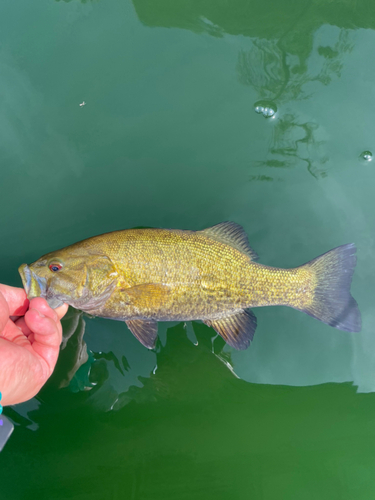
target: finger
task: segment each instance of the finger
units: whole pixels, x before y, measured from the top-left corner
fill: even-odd
[[[9,320],[9,308],[5,298],[0,291],[0,333],[3,331],[6,325]]]
[[[27,298],[26,293],[23,288],[12,287],[6,285],[0,284],[0,291],[3,295],[5,299],[8,304],[9,310],[9,315],[21,316],[24,315],[28,308],[29,302]]]
[[[61,319],[66,313],[68,309],[68,304],[64,304],[55,309],[52,309],[44,298],[39,297],[31,300],[30,305],[30,309],[34,308],[38,310],[43,314],[57,321]]]
[[[64,304],[55,309],[55,311],[57,315],[60,320],[64,317],[67,312],[69,307],[68,304]]]
[[[54,309],[50,307],[45,299],[41,297],[36,297],[38,298],[33,298],[30,302],[30,310],[35,309],[39,311],[42,315],[48,317],[52,319],[56,322],[58,322],[58,318],[57,314]]]
[[[56,323],[53,319],[43,315],[36,309],[30,309],[25,316],[25,322],[28,327],[34,335],[35,341],[43,345],[50,346],[55,346],[59,347],[62,339],[61,328],[59,328],[60,325]]]
[[[20,328],[18,328],[10,319],[0,334],[0,338],[5,339],[13,343],[24,347],[30,345],[28,338],[24,335]]]
[[[15,326],[21,330],[24,335],[28,337],[32,332],[26,323],[24,317],[22,317],[14,321]]]
[[[45,360],[49,368],[51,374],[56,363],[62,338],[62,331],[60,323],[56,323],[54,319],[43,315],[39,310],[32,308],[25,315],[25,322],[28,327],[33,333],[33,337],[34,341],[32,345],[33,350]]]

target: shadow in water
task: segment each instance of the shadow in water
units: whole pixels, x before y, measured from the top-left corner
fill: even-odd
[[[81,366],[85,364],[89,359],[87,350],[87,346],[83,338],[85,331],[86,324],[81,311],[78,311],[70,307],[67,314],[62,320],[63,332],[63,339],[60,348],[60,352],[58,361],[54,371],[49,380],[50,387],[63,388],[69,386],[73,378]]]
[[[157,343],[156,354],[156,366],[150,366],[150,377],[145,377],[137,374],[138,365],[131,367],[124,353],[120,360],[113,351],[105,352],[87,352],[87,346],[83,339],[85,323],[82,313],[71,308],[67,316],[63,321],[63,341],[58,361],[53,374],[38,396],[41,401],[46,402],[55,399],[57,389],[65,389],[63,397],[70,399],[69,393],[80,393],[74,405],[85,402],[102,411],[117,410],[132,401],[140,402],[148,400],[155,401],[169,395],[171,391],[170,386],[176,378],[174,373],[176,368],[174,361],[176,352],[171,355],[171,350],[175,350],[175,344],[183,346],[183,354],[188,349],[189,353],[187,361],[190,364],[194,363],[196,357],[204,356],[210,364],[215,363],[224,364],[231,373],[232,369],[230,354],[221,352],[226,343],[210,328],[203,324],[194,323],[194,339],[183,323],[179,323],[176,327],[168,328],[166,345],[163,347],[159,338]],[[124,392],[116,391],[111,381],[111,376],[123,382]],[[164,366],[169,371],[170,381],[166,382],[158,376]],[[130,371],[133,379],[139,380],[139,385],[128,386],[127,379]],[[130,333],[124,327],[124,335]],[[111,367],[115,367],[115,372],[111,371]]]
[[[346,471],[347,483],[344,490],[356,489],[347,498],[358,498],[355,464],[371,464],[375,439],[373,428],[373,416],[375,409],[375,395],[356,394],[352,384],[327,384],[311,387],[287,387],[250,384],[236,378],[212,350],[220,352],[224,342],[212,338],[212,331],[204,325],[195,324],[198,347],[188,340],[183,324],[168,329],[166,345],[157,354],[158,369],[142,380],[143,387],[131,387],[127,393],[117,395],[116,411],[103,412],[90,405],[93,392],[101,389],[96,386],[89,392],[84,391],[74,394],[65,388],[58,391],[45,390],[42,396],[44,403],[30,415],[39,425],[38,432],[33,432],[20,425],[7,446],[4,471],[16,467],[23,471],[23,481],[11,484],[7,474],[3,474],[2,489],[13,492],[15,498],[22,498],[30,488],[38,490],[38,498],[66,498],[70,495],[75,498],[121,498],[148,498],[155,498],[164,493],[164,498],[186,498],[182,493],[188,491],[191,498],[239,498],[238,491],[254,492],[254,498],[260,498],[266,482],[274,493],[284,498],[298,498],[307,486],[311,498],[331,499],[337,477],[331,470]],[[375,491],[370,472],[362,478],[368,491]],[[51,459],[57,449],[60,459]],[[109,362],[103,358],[94,363]],[[22,448],[22,454],[14,451]]]

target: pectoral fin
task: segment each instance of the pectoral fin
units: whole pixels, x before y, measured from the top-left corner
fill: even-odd
[[[246,311],[244,310],[236,314],[215,320],[204,320],[204,323],[214,328],[214,329],[225,341],[229,345],[238,350],[243,350],[248,347],[253,338],[257,324],[257,320],[252,311]]]
[[[129,320],[125,322],[134,336],[146,347],[150,349],[154,348],[157,336],[157,332],[158,326],[156,321],[150,320]]]
[[[166,285],[160,284],[147,283],[147,284],[138,285],[120,290],[122,292],[126,295],[131,302],[136,304],[140,307],[143,305],[150,307],[153,306],[158,307],[164,304],[168,298],[170,294],[170,287]]]

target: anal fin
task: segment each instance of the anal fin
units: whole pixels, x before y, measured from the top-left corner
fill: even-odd
[[[155,347],[155,343],[157,336],[158,325],[156,321],[152,320],[146,320],[136,319],[134,320],[127,320],[126,323],[128,327],[132,333],[143,345],[149,349],[153,349]]]
[[[204,320],[203,322],[209,326],[213,327],[216,332],[224,339],[227,344],[238,350],[245,350],[249,345],[253,338],[257,324],[257,320],[252,311],[247,310],[247,311],[244,310],[236,314],[215,320]]]

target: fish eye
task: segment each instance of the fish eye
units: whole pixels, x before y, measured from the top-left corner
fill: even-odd
[[[61,264],[57,262],[52,262],[54,263],[50,263],[48,267],[49,267],[49,268],[52,272],[56,272],[60,270],[61,268],[62,270],[62,266]]]

